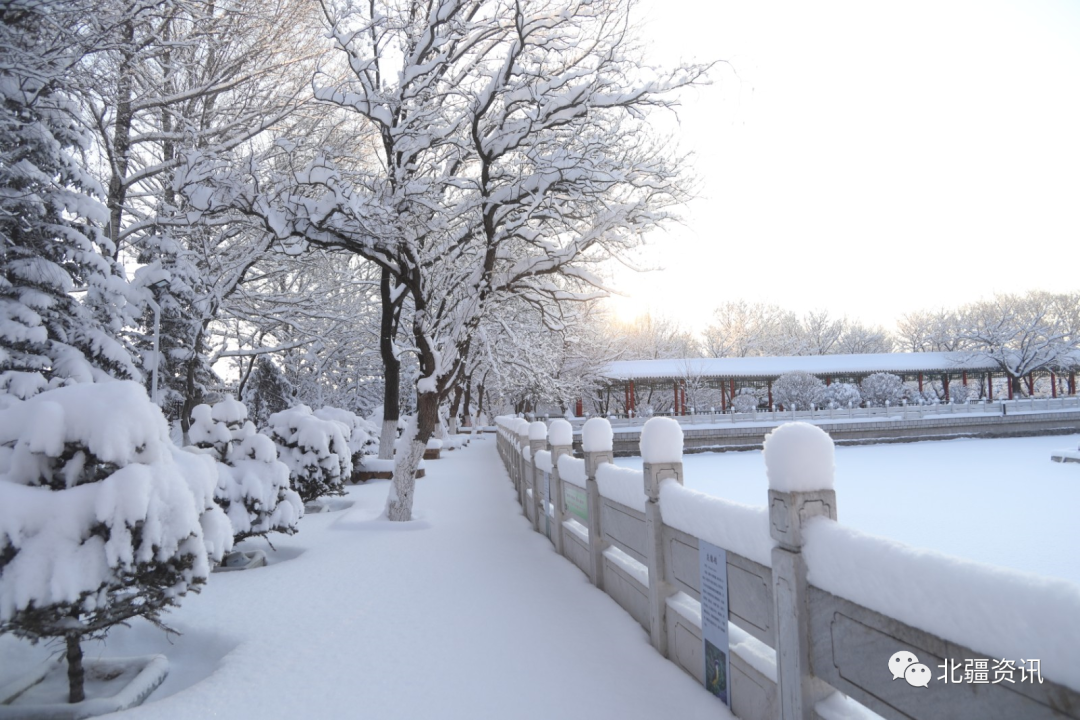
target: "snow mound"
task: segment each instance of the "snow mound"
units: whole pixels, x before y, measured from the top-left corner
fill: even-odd
[[[828,434],[815,425],[802,422],[794,422],[782,425],[771,432],[765,439],[763,451],[770,488],[782,492],[804,492],[833,489],[834,475],[834,444]]]
[[[582,429],[582,448],[584,452],[603,452],[612,450],[613,432],[610,423],[607,419],[598,417],[587,420]]]
[[[647,463],[682,463],[683,433],[681,425],[672,418],[655,417],[648,420],[642,428],[640,443],[640,450],[643,461]]]
[[[575,458],[569,455],[562,455],[558,460],[557,465],[559,472],[560,479],[582,488],[585,488],[587,479],[584,460]]]
[[[571,424],[567,421],[563,419],[555,419],[551,423],[548,429],[548,440],[552,446],[571,446],[573,441],[573,430]]]

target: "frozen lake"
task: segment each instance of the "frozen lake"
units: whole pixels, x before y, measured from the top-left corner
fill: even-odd
[[[1051,462],[1050,453],[1057,449],[1078,447],[1079,435],[999,439],[972,439],[836,448],[836,489],[839,521],[862,531],[973,560],[1066,579],[1080,585],[1080,464]],[[693,454],[684,456],[685,486],[744,504],[765,505],[767,496],[765,469],[761,451]],[[640,457],[616,458],[616,465],[641,469]]]

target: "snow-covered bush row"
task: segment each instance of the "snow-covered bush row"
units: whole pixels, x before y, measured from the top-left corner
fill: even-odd
[[[859,407],[862,401],[861,394],[857,386],[850,383],[833,383],[825,389],[825,406],[832,408],[852,408]]]
[[[891,406],[900,405],[905,398],[904,384],[901,378],[893,373],[879,372],[868,376],[861,381],[860,390],[862,398],[867,406],[882,407],[887,404]]]
[[[155,620],[162,610],[205,582],[212,566],[233,546],[230,522],[214,501],[216,474],[212,459],[180,450],[169,439],[168,426],[159,408],[150,402],[142,386],[129,380],[94,384],[81,384],[48,390],[25,401],[8,399],[0,413],[0,630],[31,640],[65,637],[80,659],[79,638],[104,636],[111,626],[138,615]]]
[[[316,417],[308,406],[299,405],[270,416],[269,426],[260,431],[271,438],[277,447],[278,458],[288,466],[293,489],[298,492],[303,502],[307,503],[327,495],[344,495],[344,482],[352,473],[352,453],[345,435],[345,428],[337,422]]]
[[[758,389],[746,387],[747,388],[739,388],[737,392],[730,402],[735,413],[751,413],[756,411],[760,405],[761,399]]]
[[[813,407],[820,407],[824,406],[826,386],[823,381],[813,375],[803,371],[793,371],[781,375],[775,382],[773,386],[774,403],[784,406],[784,410],[809,410]]]
[[[253,423],[248,420],[246,406],[230,397],[212,406],[199,404],[192,411],[192,422],[189,434],[194,446],[217,460],[217,481],[215,499],[228,516],[233,528],[234,540],[239,541],[248,537],[265,535],[270,532],[295,533],[304,508],[300,496],[291,488],[289,467],[278,460],[277,449],[271,439],[258,433]]]

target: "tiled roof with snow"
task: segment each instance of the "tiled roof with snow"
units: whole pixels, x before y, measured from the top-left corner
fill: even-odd
[[[925,352],[917,353],[838,354],[830,355],[726,358],[702,358],[620,361],[609,363],[602,373],[604,377],[614,380],[674,379],[692,377],[725,378],[775,378],[785,373],[800,370],[816,375],[862,375],[876,372],[919,373],[999,370],[1000,366],[984,355],[967,352]]]

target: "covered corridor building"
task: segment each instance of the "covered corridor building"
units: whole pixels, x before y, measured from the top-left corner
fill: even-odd
[[[951,388],[957,384],[969,387],[972,396],[994,400],[995,380],[1006,387],[997,389],[1004,399],[1013,399],[1014,387],[997,363],[983,355],[967,352],[925,352],[920,353],[845,354],[804,356],[676,359],[621,361],[609,363],[601,375],[609,382],[606,390],[616,405],[621,400],[623,412],[637,414],[643,395],[656,397],[658,392],[671,399],[674,415],[688,414],[687,385],[712,389],[711,396],[719,401],[714,409],[727,413],[732,399],[740,388],[754,387],[767,398],[768,408],[773,406],[772,385],[782,374],[801,370],[817,377],[827,385],[837,382],[858,384],[864,378],[877,372],[887,372],[900,376],[905,382],[916,383],[920,394],[927,383],[932,383],[945,403],[951,400]],[[1023,379],[1028,395],[1035,395],[1037,379],[1049,379],[1049,396],[1076,395],[1076,370],[1072,369],[1061,373],[1047,371],[1028,375]]]

